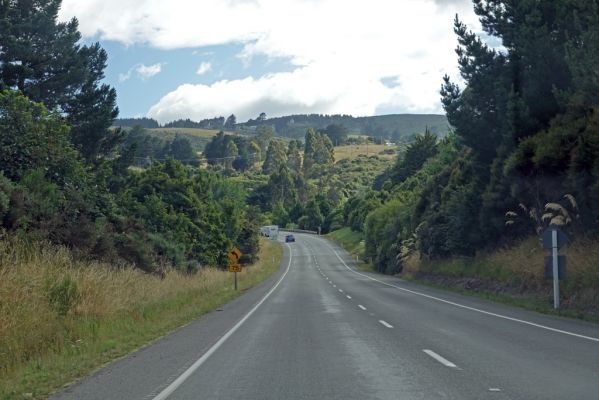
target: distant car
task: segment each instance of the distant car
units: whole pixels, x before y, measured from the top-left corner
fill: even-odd
[[[295,242],[295,237],[291,234],[285,236],[285,242]]]

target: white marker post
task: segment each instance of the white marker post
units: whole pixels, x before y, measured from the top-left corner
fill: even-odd
[[[553,267],[553,278],[554,300],[554,309],[559,309],[559,281],[558,258],[558,241],[557,236],[558,234],[557,229],[552,229],[552,253],[553,261],[552,259]]]

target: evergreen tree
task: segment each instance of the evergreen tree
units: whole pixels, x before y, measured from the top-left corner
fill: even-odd
[[[226,120],[224,124],[224,128],[228,130],[234,130],[236,126],[237,123],[236,118],[234,114],[231,114]]]
[[[287,161],[288,168],[292,171],[296,173],[300,173],[301,171],[302,161],[300,151],[300,147],[301,143],[299,141],[291,140],[288,146],[287,153],[287,157],[288,163]]]
[[[318,144],[318,140],[315,132],[311,127],[306,131],[304,144],[303,168],[304,176],[310,176],[314,163],[314,157]]]
[[[266,154],[265,160],[262,168],[264,174],[271,174],[278,171],[281,167],[286,165],[287,161],[286,153],[284,145],[281,141],[277,140],[272,140],[269,145]]]
[[[0,84],[0,88],[18,89],[33,101],[44,103],[48,109],[65,113],[71,128],[71,139],[87,160],[93,161],[110,153],[122,138],[122,133],[118,130],[108,130],[117,114],[115,89],[100,83],[104,76],[107,56],[105,51],[96,43],[89,46],[79,44],[81,39],[76,18],[64,24],[56,22],[61,0],[16,0],[0,2]]]

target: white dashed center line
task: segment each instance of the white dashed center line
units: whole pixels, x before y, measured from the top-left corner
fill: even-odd
[[[352,299],[352,297],[348,295],[345,296],[349,299]]]
[[[366,309],[367,308],[362,305],[358,305],[359,308],[365,311]]]
[[[432,350],[424,349],[423,352],[425,352],[425,353],[439,362],[444,365],[451,368],[457,368],[457,366],[453,363],[434,352]]]
[[[393,326],[388,323],[387,322],[383,320],[379,320],[379,324],[380,323],[384,326],[388,328],[393,328]]]

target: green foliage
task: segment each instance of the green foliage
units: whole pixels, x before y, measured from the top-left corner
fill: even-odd
[[[345,144],[348,138],[348,128],[341,124],[330,124],[324,129],[323,133],[328,136],[328,137],[335,146],[337,146]]]
[[[396,199],[388,202],[369,213],[364,224],[364,234],[367,239],[365,245],[365,256],[372,260],[375,270],[384,273],[389,273],[391,274],[401,272],[397,267],[395,261],[399,250],[397,244],[401,231],[405,229],[404,223],[406,219],[406,206]]]
[[[69,130],[58,115],[49,113],[41,103],[32,103],[25,97],[14,91],[5,90],[0,93],[0,169],[8,179],[19,180],[28,170],[42,169],[57,182],[75,184],[80,177],[83,168],[78,154],[69,140]]]
[[[398,161],[389,174],[389,178],[393,184],[399,184],[419,170],[426,161],[437,153],[437,137],[427,130],[424,134],[415,136],[413,143],[409,144],[404,154],[400,157],[398,157]]]
[[[120,130],[108,130],[117,114],[115,89],[100,83],[104,76],[107,54],[98,44],[81,45],[77,19],[73,19],[66,23],[57,22],[61,0],[41,1],[32,1],[5,1],[0,4],[0,42],[2,49],[0,53],[0,89],[17,89],[34,102],[43,102],[48,109],[64,113],[71,129],[70,139],[85,158],[92,161],[109,154],[122,138]]]
[[[9,210],[10,203],[10,199],[13,191],[13,185],[11,181],[5,177],[2,171],[0,171],[0,224],[1,224]]]
[[[265,158],[262,168],[263,174],[271,174],[279,170],[287,164],[287,157],[285,147],[282,141],[277,140],[273,140],[269,143]]]
[[[255,142],[247,138],[240,136],[228,135],[221,131],[207,144],[204,150],[204,155],[207,159],[208,165],[215,166],[221,165],[228,170],[234,169],[240,171],[245,171],[252,167],[256,161],[260,160],[260,152]]]
[[[307,129],[305,137],[305,142],[303,160],[303,172],[305,177],[318,177],[326,174],[326,170],[334,163],[334,155],[333,144],[327,135],[320,132],[316,132],[312,129]]]

